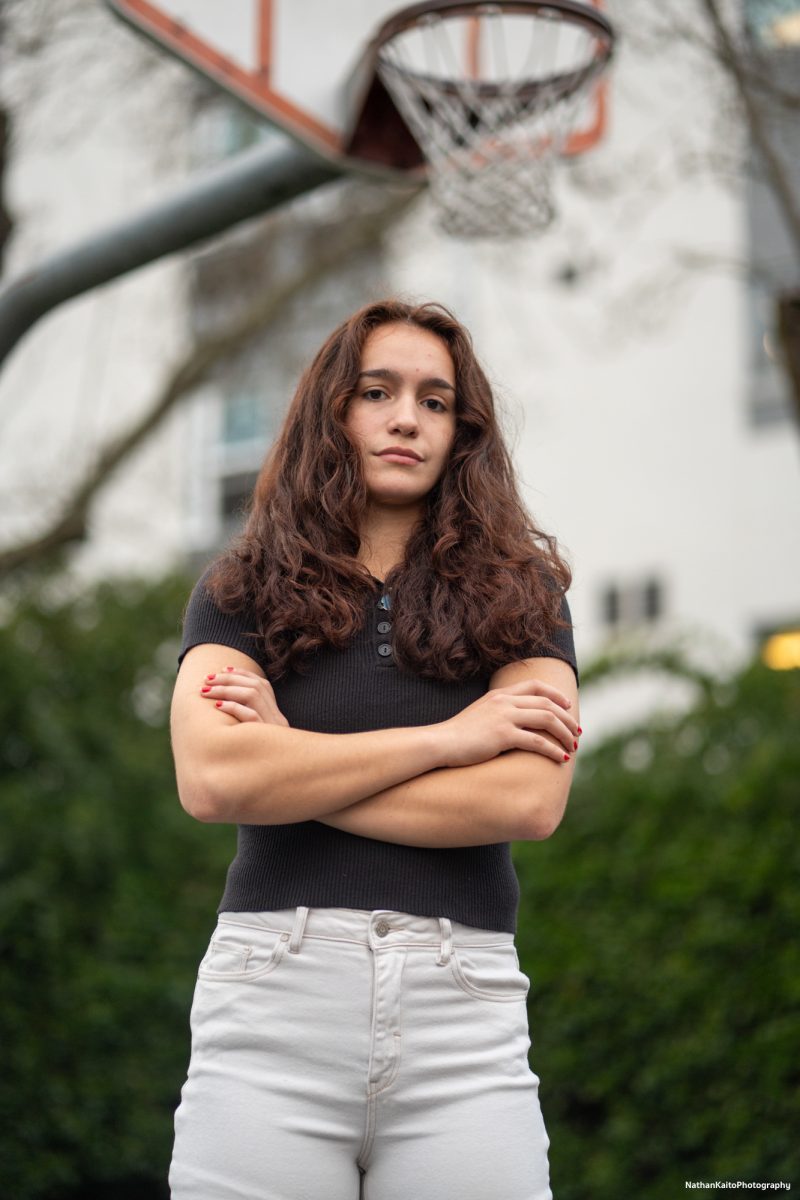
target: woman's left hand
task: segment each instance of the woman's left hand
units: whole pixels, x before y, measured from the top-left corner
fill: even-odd
[[[213,702],[217,708],[241,722],[254,721],[285,726],[290,724],[279,710],[272,687],[266,678],[245,669],[229,667],[206,676],[201,687],[201,696]]]

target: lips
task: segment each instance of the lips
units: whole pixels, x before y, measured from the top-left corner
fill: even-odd
[[[383,457],[387,456],[403,458],[408,460],[417,461],[422,461],[422,457],[419,454],[407,447],[393,446],[379,452],[378,456]]]

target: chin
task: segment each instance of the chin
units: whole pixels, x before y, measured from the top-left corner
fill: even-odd
[[[374,503],[396,507],[408,506],[421,504],[427,492],[421,493],[417,490],[404,492],[399,490],[393,491],[382,489],[369,489],[369,499]]]

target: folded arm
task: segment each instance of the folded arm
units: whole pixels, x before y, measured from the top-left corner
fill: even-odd
[[[281,824],[298,822],[321,817],[442,764],[441,748],[429,727],[391,729],[344,735],[330,735],[290,728],[275,708],[275,720],[244,721],[217,709],[201,696],[200,684],[205,673],[219,671],[222,662],[264,677],[256,662],[240,652],[215,644],[201,644],[185,656],[175,685],[171,713],[171,735],[180,802],[198,820],[226,823]]]
[[[224,646],[203,644],[186,655],[176,683],[170,720],[180,803],[200,821],[281,824],[317,819],[361,836],[422,846],[471,845],[548,836],[560,818],[569,788],[572,763],[563,761],[577,731],[577,713],[568,712],[569,702],[577,708],[577,691],[571,667],[555,659],[537,659],[511,665],[494,674],[488,693],[449,720],[434,725],[336,735],[290,729],[259,666],[247,656]],[[234,674],[226,676],[220,663],[233,663]],[[208,702],[224,696],[221,711]],[[201,672],[218,672],[212,680]]]
[[[553,834],[564,813],[574,771],[574,754],[565,763],[525,750],[511,750],[487,761],[468,766],[433,770],[385,790],[344,809],[319,818],[324,823],[347,832],[384,841],[424,847],[448,847],[482,845],[514,840],[541,840]],[[558,659],[542,658],[511,664],[494,673],[489,690],[532,677],[552,683],[572,701],[570,712],[578,720],[578,690],[571,666]],[[551,734],[542,734],[562,751],[563,745]]]

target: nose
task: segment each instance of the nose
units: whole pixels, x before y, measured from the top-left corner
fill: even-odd
[[[416,436],[419,427],[416,396],[403,393],[398,395],[390,414],[389,431],[409,436]]]

